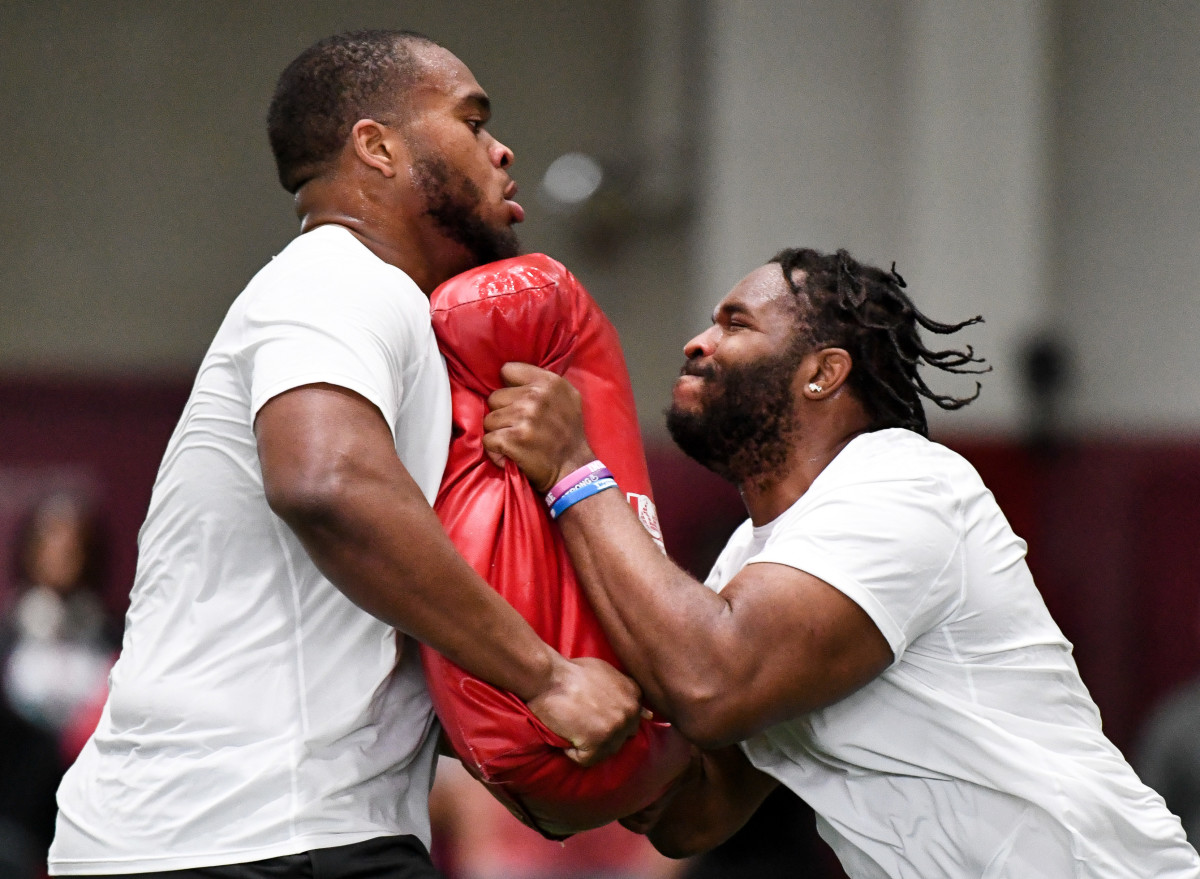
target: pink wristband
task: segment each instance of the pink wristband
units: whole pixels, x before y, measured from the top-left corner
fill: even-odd
[[[546,495],[544,499],[547,506],[551,507],[569,490],[573,487],[599,471],[605,471],[605,475],[611,476],[604,464],[598,460],[593,461],[581,467],[569,474],[554,485]]]

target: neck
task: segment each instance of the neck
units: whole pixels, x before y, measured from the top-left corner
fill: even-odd
[[[754,526],[764,525],[772,521],[794,504],[809,488],[817,477],[854,438],[866,432],[870,426],[866,416],[856,404],[853,412],[833,413],[834,417],[806,428],[800,428],[785,465],[776,473],[740,482],[738,488]]]
[[[384,204],[363,188],[350,187],[341,179],[326,180],[318,178],[306,183],[295,195],[295,208],[303,234],[324,225],[338,225],[346,228],[380,260],[403,270],[427,296],[440,284],[459,271],[460,255],[454,252],[454,246],[434,230],[425,230],[403,207]]]

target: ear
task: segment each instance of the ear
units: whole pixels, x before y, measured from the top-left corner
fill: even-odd
[[[797,377],[802,383],[801,392],[806,399],[815,400],[828,398],[837,392],[847,380],[853,366],[850,354],[843,348],[828,348],[812,352],[804,357]]]
[[[371,119],[361,119],[353,126],[350,136],[350,142],[358,159],[364,164],[389,178],[395,176],[407,161],[406,149],[402,139],[395,130]]]

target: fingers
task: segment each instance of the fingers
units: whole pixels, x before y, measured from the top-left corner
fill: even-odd
[[[489,409],[493,411],[518,404],[524,401],[534,401],[556,382],[566,382],[558,374],[529,364],[517,362],[508,362],[501,368],[500,377],[506,386],[493,391],[488,398]]]
[[[531,364],[516,362],[510,362],[503,365],[499,374],[509,388],[531,384],[540,379],[546,380],[558,377],[555,373],[535,366]]]
[[[507,386],[494,391],[488,398],[489,411],[484,418],[483,446],[490,459],[499,466],[505,458],[514,462],[538,491],[545,491],[565,474],[592,459],[584,432],[581,396],[566,379],[550,371],[524,363],[507,363],[500,372]]]
[[[636,733],[642,719],[639,688],[634,681],[603,660],[592,657],[581,657],[571,660],[565,660],[557,668],[556,681],[549,690],[529,702],[529,706],[540,719],[570,742],[564,752],[569,759],[583,767],[590,767],[617,753],[628,739]]]
[[[614,725],[603,740],[590,749],[575,742],[575,747],[568,749],[568,757],[583,766],[593,765],[617,753],[628,739],[637,733],[645,710],[640,704],[641,692],[636,682],[621,673],[604,661],[593,657],[581,657],[572,661],[580,666],[590,667],[598,674],[602,674],[620,693],[612,707],[612,720]]]
[[[492,414],[518,404],[528,396],[527,386],[518,386],[516,387],[504,387],[492,392],[487,399],[488,406]]]
[[[637,732],[640,722],[640,715],[635,713],[630,721],[626,723],[608,736],[603,743],[595,747],[576,744],[569,748],[565,752],[568,758],[583,767],[589,767],[601,762],[619,752],[624,743]]]
[[[522,404],[531,408],[534,412],[544,410],[555,405],[554,400],[566,396],[568,405],[572,398],[577,402],[578,394],[568,381],[557,373],[524,363],[510,362],[502,367],[500,375],[506,386],[491,393],[488,399],[489,408],[493,411]]]
[[[581,766],[588,767],[595,765],[617,754],[628,739],[636,733],[640,723],[640,717],[635,714],[631,722],[628,722],[615,733],[609,736],[602,745],[592,748],[585,745],[572,746],[565,751],[567,757]]]

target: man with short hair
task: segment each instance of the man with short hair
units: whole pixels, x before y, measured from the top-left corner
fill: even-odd
[[[508,170],[514,155],[488,132],[489,99],[464,64],[440,45],[413,32],[365,31],[330,37],[302,53],[282,74],[269,112],[269,135],[283,186],[294,195],[302,233],[253,279],[231,307],[206,356],[160,469],[144,526],[123,647],[99,727],[63,783],[50,871],[59,875],[163,873],[189,877],[431,876],[428,804],[438,733],[414,639],[427,643],[470,672],[521,697],[539,718],[573,744],[567,754],[587,766],[612,753],[637,726],[640,709],[636,684],[598,660],[568,661],[552,649],[457,555],[431,508],[447,458],[451,416],[448,376],[430,326],[428,295],[438,284],[467,268],[518,252],[512,225],[523,217]]]
[[[713,326],[685,345],[687,362],[674,387],[667,427],[684,451],[738,486],[751,517],[727,543],[704,587],[676,567],[645,537],[620,496],[578,474],[595,472],[573,389],[555,375],[518,363],[504,367],[508,387],[492,395],[486,447],[517,462],[537,489],[550,489],[570,555],[610,641],[657,711],[701,747],[690,773],[665,798],[625,823],[648,834],[661,851],[676,857],[710,848],[734,832],[777,785],[784,784],[814,807],[820,831],[854,878],[1200,877],[1200,861],[1160,797],[1144,785],[1101,731],[1099,714],[1079,677],[1068,643],[1050,617],[1025,565],[1025,550],[973,468],[958,455],[928,439],[922,397],[951,410],[974,398],[936,394],[917,370],[923,364],[954,373],[980,370],[974,352],[927,348],[918,331],[947,334],[968,325],[933,322],[914,306],[898,273],[860,264],[847,254],[788,249],[746,277],[717,305]]]

